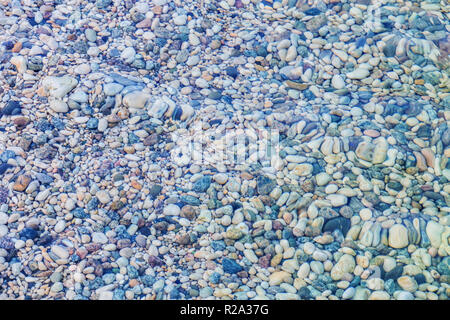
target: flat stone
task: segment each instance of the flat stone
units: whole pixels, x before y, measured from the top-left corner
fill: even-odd
[[[226,183],[228,180],[228,175],[225,173],[218,173],[213,176],[214,181],[222,185]]]
[[[373,151],[373,156],[372,163],[377,164],[383,163],[385,161],[388,149],[388,144],[385,138],[381,137],[376,140],[376,142],[375,147]]]
[[[389,230],[389,236],[388,240],[389,242],[389,246],[399,249],[408,246],[408,232],[406,227],[400,224],[394,224]]]
[[[180,214],[181,208],[174,204],[169,204],[164,208],[163,212],[165,215],[174,216],[178,216]]]
[[[104,84],[103,89],[104,93],[108,96],[114,96],[118,94],[124,87],[123,85],[116,83],[106,83],[108,84]]]
[[[49,107],[55,112],[60,113],[64,113],[69,111],[69,107],[68,107],[67,103],[61,100],[51,100],[49,103]]]
[[[350,79],[355,79],[360,80],[364,79],[368,77],[370,73],[369,70],[368,70],[364,68],[358,68],[351,72],[346,74],[346,77]]]
[[[69,256],[69,252],[64,248],[60,246],[54,245],[56,246],[52,246],[51,249],[52,253],[53,253],[61,259],[67,259]]]
[[[62,98],[74,88],[77,86],[78,82],[75,78],[68,76],[59,77],[51,76],[47,76],[42,82],[42,87],[47,94],[52,97],[60,99]]]
[[[437,248],[439,248],[441,244],[442,238],[441,240],[441,236],[445,229],[444,226],[443,226],[438,223],[434,221],[429,221],[427,224],[426,229],[426,233],[428,237],[430,240],[432,247]]]
[[[352,273],[356,265],[355,260],[353,256],[345,253],[333,267],[330,274],[332,279],[336,281],[341,280],[345,273]]]
[[[327,196],[326,199],[330,201],[333,207],[339,207],[347,204],[348,199],[347,196],[339,194],[331,194]]]
[[[318,186],[323,186],[329,183],[331,180],[332,179],[330,175],[324,172],[321,172],[315,176],[316,182]]]
[[[92,242],[96,243],[105,244],[108,242],[108,238],[107,237],[104,233],[99,232],[95,232],[91,234],[92,240]]]
[[[222,263],[222,265],[224,272],[232,274],[235,274],[243,270],[243,267],[236,262],[235,260],[227,258],[223,258]]]
[[[150,97],[149,95],[143,92],[139,91],[133,91],[135,92],[128,93],[123,99],[123,104],[127,107],[132,108],[141,109],[145,107]]]
[[[334,75],[332,79],[332,84],[333,88],[337,89],[338,90],[343,89],[345,86],[345,82],[340,75]]]
[[[409,276],[402,276],[397,279],[397,282],[402,289],[409,292],[414,292],[417,290],[418,286],[418,285],[415,279]]]
[[[299,176],[307,176],[312,173],[313,169],[313,167],[311,164],[307,163],[302,163],[304,164],[299,164],[294,168],[293,173]]]
[[[372,162],[374,155],[375,145],[371,144],[373,143],[365,142],[361,142],[358,146],[355,152],[358,158],[359,158],[366,161]]]
[[[291,278],[291,274],[285,271],[276,271],[269,276],[269,285],[274,286],[282,284],[280,283],[285,283],[289,281]]]
[[[108,192],[104,190],[101,190],[96,193],[96,196],[101,203],[104,204],[108,204],[111,200],[111,199]]]

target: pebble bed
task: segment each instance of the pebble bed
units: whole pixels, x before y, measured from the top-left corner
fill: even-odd
[[[185,299],[418,300],[447,300],[450,295],[450,161],[449,3],[437,0],[376,0],[376,9],[370,0],[293,0],[271,1],[249,0],[95,0],[0,0],[0,299],[135,300]],[[194,135],[198,123],[204,136],[227,130],[276,128],[280,134],[280,150],[273,160],[244,163],[194,162],[182,157],[175,161],[171,155],[178,145],[176,135]],[[241,152],[250,153],[251,149],[242,145]]]

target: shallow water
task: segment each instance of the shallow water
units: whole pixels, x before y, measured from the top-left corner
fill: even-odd
[[[448,300],[449,272],[450,113],[448,40],[449,22],[448,5],[443,1],[298,0],[268,1],[233,0],[215,1],[62,1],[45,2],[0,0],[0,84],[0,298],[5,299],[133,299],[422,300]]]

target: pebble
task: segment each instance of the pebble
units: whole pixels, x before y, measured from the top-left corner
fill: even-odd
[[[123,100],[123,104],[128,107],[131,108],[141,109],[145,107],[150,97],[150,96],[142,92],[136,91],[134,91],[124,96]]]
[[[364,79],[368,77],[370,73],[369,70],[368,70],[364,68],[358,68],[353,71],[346,74],[346,77],[350,79],[355,79],[360,80]]]
[[[168,204],[164,209],[164,213],[165,215],[174,216],[178,216],[180,214],[181,208],[174,204]]]
[[[448,52],[445,33],[448,22],[445,5],[440,1],[380,3],[382,24],[370,22],[370,1],[269,1],[225,0],[200,6],[190,2],[97,0],[91,3],[77,0],[77,6],[63,2],[4,1],[0,45],[2,62],[0,96],[0,279],[8,282],[0,298],[134,300],[250,299],[311,300],[448,300],[449,259],[448,192],[450,141],[450,103],[443,52]]]

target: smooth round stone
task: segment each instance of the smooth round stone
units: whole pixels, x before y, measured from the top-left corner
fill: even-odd
[[[328,185],[325,189],[325,193],[329,194],[333,194],[337,192],[338,190],[338,186],[335,184],[332,184]]]
[[[0,225],[4,225],[7,224],[9,218],[7,214],[3,212],[0,212]]]
[[[399,292],[397,296],[397,300],[414,300],[414,295],[410,292],[406,291],[403,291]]]
[[[123,104],[128,107],[130,108],[141,109],[145,107],[150,97],[149,95],[143,92],[139,91],[134,91],[132,92],[127,94],[123,99]]]
[[[91,69],[90,65],[86,63],[78,65],[74,69],[74,73],[82,75],[86,75],[86,74],[90,73]]]
[[[121,58],[127,63],[131,63],[134,61],[136,53],[135,49],[132,47],[127,47],[121,54]]]
[[[383,264],[383,268],[385,272],[389,272],[393,270],[396,266],[396,260],[394,258],[390,257],[386,257],[384,260]]]
[[[63,290],[64,288],[62,283],[61,282],[58,282],[54,283],[51,287],[51,291],[55,293],[57,293]]]
[[[51,100],[49,103],[49,107],[55,112],[60,113],[64,113],[69,111],[69,107],[68,107],[67,103],[61,100]]]
[[[173,20],[175,24],[176,25],[181,26],[186,24],[187,20],[187,15],[178,15],[180,16],[176,16]]]
[[[441,235],[444,231],[444,227],[438,223],[430,220],[427,224],[426,229],[426,233],[429,239],[430,239],[431,245],[435,248],[439,248],[441,244],[442,238],[441,240]]]
[[[324,272],[324,268],[323,264],[319,261],[312,261],[310,264],[311,270],[317,274],[322,274]]]
[[[106,244],[108,242],[108,238],[107,237],[104,233],[98,232],[94,232],[92,235],[92,241],[95,243]]]
[[[383,291],[376,291],[372,292],[368,299],[369,300],[390,300],[390,296],[387,292]]]
[[[323,186],[329,183],[332,179],[330,175],[324,172],[321,172],[315,176],[316,182],[318,186]]]
[[[339,207],[344,205],[347,204],[348,199],[345,195],[335,194],[331,194],[327,196],[326,199],[332,203],[330,204],[334,207]]]
[[[66,225],[65,226],[65,221],[61,220],[59,221],[58,221],[54,227],[55,232],[60,233],[64,230]]]
[[[415,279],[409,276],[402,276],[397,279],[397,282],[402,289],[409,292],[414,292],[417,290],[418,286],[418,285]]]
[[[336,281],[337,280],[341,280],[345,273],[350,273],[354,270],[356,265],[354,257],[348,254],[344,254],[339,260],[333,267],[330,274],[332,279]]]
[[[8,227],[5,225],[0,225],[0,237],[3,237],[8,234]]]
[[[198,87],[204,89],[209,87],[209,84],[207,80],[206,82],[206,80],[202,78],[198,78],[197,80],[196,78],[195,85]]]
[[[332,79],[332,85],[335,89],[340,90],[338,89],[343,89],[345,86],[345,82],[340,75],[334,75]]]
[[[95,42],[97,40],[97,36],[96,32],[92,29],[88,28],[90,29],[86,29],[85,32],[86,39],[90,42]]]
[[[311,242],[306,242],[303,246],[303,250],[306,254],[311,255],[313,254],[316,249],[315,245]]]
[[[108,96],[114,96],[118,94],[123,88],[124,86],[120,84],[116,83],[106,83],[108,84],[104,84],[103,89],[104,93]]]
[[[173,216],[177,216],[179,215],[181,210],[177,205],[173,204],[169,204],[164,208],[163,213],[166,215]]]
[[[92,57],[97,57],[100,53],[100,49],[97,47],[89,47],[88,51],[87,49],[87,54]]]
[[[350,114],[355,117],[359,117],[362,116],[363,112],[363,110],[361,108],[357,107],[352,107],[350,111]],[[354,131],[352,134],[353,135]]]
[[[96,193],[96,196],[98,199],[102,204],[106,204],[110,202],[111,200],[110,196],[108,192],[104,190],[101,190]]]
[[[51,247],[52,254],[53,253],[61,259],[67,259],[69,256],[69,252],[64,248],[60,246],[55,246],[57,245]]]
[[[408,246],[409,242],[408,241],[408,232],[406,227],[400,224],[395,224],[390,228],[389,232],[389,236],[388,240],[389,246],[394,247],[392,248],[400,249]]]
[[[70,99],[71,99],[79,103],[87,103],[88,101],[88,96],[85,92],[80,90],[76,90],[73,94],[70,95]]]
[[[25,247],[25,241],[19,239],[19,241],[18,239],[15,243],[15,249],[20,249],[24,247]]]
[[[348,288],[343,292],[342,299],[347,300],[353,298],[353,295],[354,297],[356,291],[355,288],[351,287]]]
[[[364,79],[368,77],[370,73],[369,70],[368,70],[364,68],[358,68],[353,71],[349,73],[347,73],[346,77],[350,79],[355,79],[360,80]]]
[[[309,264],[305,262],[300,267],[297,273],[297,277],[301,279],[303,279],[307,277],[310,271],[310,266]]]
[[[214,181],[222,185],[226,183],[228,180],[228,175],[225,173],[218,173],[213,176]]]
[[[369,208],[365,208],[360,210],[359,214],[362,220],[365,221],[370,220],[372,217],[372,212]]]

